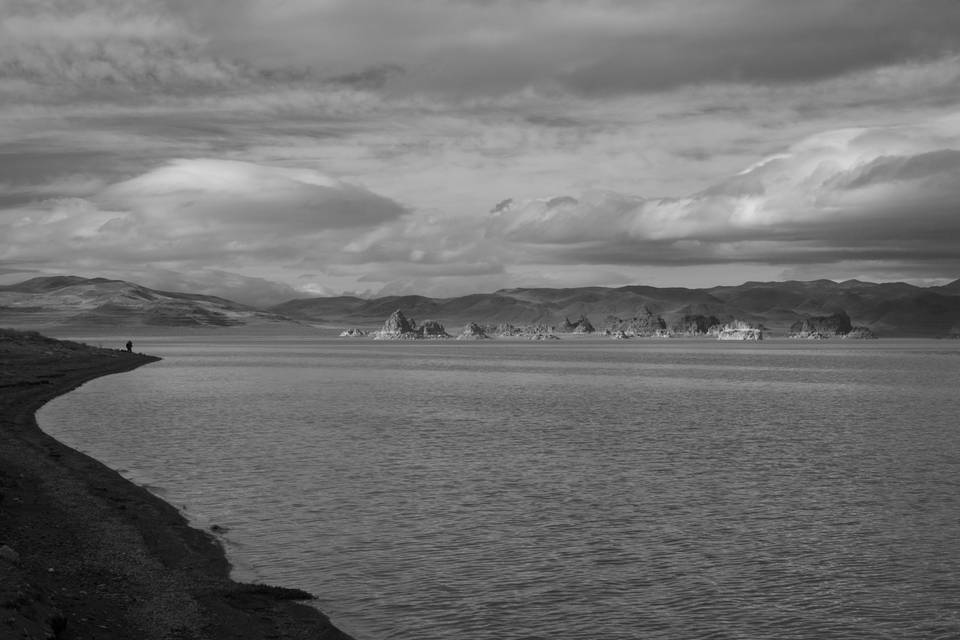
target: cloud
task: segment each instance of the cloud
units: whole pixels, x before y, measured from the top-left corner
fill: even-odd
[[[691,276],[694,266],[725,274],[829,273],[831,265],[846,274],[901,273],[917,278],[941,278],[960,269],[960,221],[954,211],[960,196],[960,118],[948,117],[920,125],[840,129],[817,133],[758,161],[702,190],[681,197],[653,197],[596,189],[541,198],[506,198],[493,207],[466,207],[460,212],[408,207],[361,187],[313,170],[216,159],[178,159],[85,196],[46,198],[0,210],[0,263],[6,268],[93,272],[98,269],[122,277],[124,270],[168,287],[189,284],[196,290],[248,300],[278,300],[296,288],[412,292],[445,295],[526,283],[559,284],[560,273],[571,282],[624,284],[647,273],[669,281],[668,269]],[[301,274],[313,274],[305,286]]]
[[[309,169],[293,169],[216,159],[185,159],[174,161],[138,177],[113,185],[102,192],[99,199],[110,206],[118,206],[163,222],[165,226],[179,233],[222,225],[256,234],[280,230],[286,234],[314,233],[334,229],[371,227],[400,216],[405,210],[398,204],[364,189]]]
[[[956,203],[960,201],[960,128],[956,119],[919,126],[837,130],[812,136],[701,192],[682,198],[645,198],[612,192],[589,192],[578,198],[535,199],[502,207],[492,213],[489,231],[514,246],[513,254],[534,260],[564,263],[650,265],[750,262],[762,264],[824,264],[856,261],[892,264],[923,264],[928,272],[960,270],[960,219],[956,214]]]
[[[380,89],[392,77],[405,73],[405,69],[399,65],[386,63],[369,67],[361,71],[343,74],[329,79],[330,82],[365,88]]]
[[[882,156],[864,165],[837,177],[834,184],[837,188],[858,189],[890,183],[929,180],[934,179],[939,176],[952,182],[960,172],[960,151],[952,149],[943,149],[910,156]]]
[[[565,82],[587,93],[658,90],[685,84],[729,82],[738,83],[780,83],[803,82],[841,76],[856,71],[885,67],[908,61],[933,60],[960,49],[960,7],[946,0],[932,2],[921,11],[896,0],[818,0],[799,2],[760,0],[740,0],[722,3],[675,2],[673,10],[654,33],[645,33],[642,25],[634,32],[616,35],[600,46],[595,59],[580,65],[564,75]]]
[[[189,31],[177,17],[164,9],[162,4],[145,0],[124,1],[110,0],[63,2],[12,0],[6,4],[0,27],[0,69],[5,77],[16,78],[61,91],[68,86],[76,93],[96,93],[106,90],[146,90],[200,85],[221,86],[235,78],[238,70],[229,63],[211,56],[206,52],[203,37]]]
[[[290,285],[258,277],[253,277],[212,268],[201,268],[184,273],[147,265],[139,269],[126,269],[115,272],[113,277],[130,280],[159,290],[195,293],[205,295],[214,295],[247,304],[265,306],[281,303],[300,296],[300,292]]]
[[[108,186],[87,197],[55,197],[0,210],[0,263],[26,268],[59,265],[65,272],[75,272],[77,268],[143,272],[145,264],[168,272],[213,273],[207,280],[220,279],[222,291],[230,291],[228,280],[215,273],[242,273],[249,268],[256,274],[269,274],[307,262],[328,263],[327,255],[333,255],[357,235],[400,218],[408,212],[401,205],[359,187],[311,170],[278,167],[212,159],[177,160],[128,180]],[[252,289],[254,280],[246,280],[240,288]]]
[[[960,4],[931,0],[921,10],[899,0],[732,0],[718,4],[690,0],[436,0],[385,3],[378,0],[0,0],[0,259],[2,268],[136,271],[159,281],[159,273],[206,274],[193,282],[205,291],[234,275],[253,291],[255,278],[298,286],[306,273],[313,291],[421,287],[443,293],[522,282],[625,283],[648,274],[691,273],[696,266],[750,265],[751,270],[841,269],[928,275],[955,271],[954,177],[960,165],[955,112],[960,96]]]
[[[939,57],[960,48],[960,9],[953,0],[929,0],[921,9],[899,0],[735,0],[707,4],[698,0],[645,0],[630,2],[608,0],[513,2],[412,1],[400,3],[360,0],[330,2],[249,0],[227,4],[214,0],[198,0],[185,10],[192,26],[208,36],[213,49],[228,58],[243,58],[258,66],[277,64],[319,68],[329,77],[355,74],[385,64],[400,64],[409,72],[392,84],[394,89],[484,95],[559,84],[589,95],[653,91],[685,85],[718,82],[794,82],[836,77],[850,72]]]
[[[0,208],[25,204],[34,200],[38,197],[60,197],[64,196],[79,197],[93,194],[104,188],[105,184],[101,178],[80,174],[58,176],[43,182],[0,182]],[[0,168],[4,165],[0,158]]]
[[[753,25],[752,3],[718,4],[716,25],[696,12],[684,14],[669,3],[566,2],[488,3],[356,3],[146,2],[125,10],[119,0],[79,0],[74,2],[19,2],[19,12],[57,36],[48,47],[55,60],[76,58],[76,68],[58,61],[36,76],[25,92],[19,83],[0,97],[0,137],[17,145],[10,163],[0,151],[0,170],[41,173],[34,183],[82,171],[95,162],[97,175],[109,183],[176,157],[217,157],[264,163],[315,166],[418,208],[480,207],[507,195],[519,198],[593,188],[680,196],[804,134],[853,122],[868,124],[905,119],[948,108],[960,98],[960,58],[912,59],[804,84],[743,82],[725,84],[678,81],[663,91],[571,93],[556,79],[579,68],[617,34],[672,32],[676,29],[729,29],[738,22]],[[189,71],[192,59],[216,66],[224,75],[208,84],[179,73],[144,75],[136,72],[112,85],[90,77],[77,85],[60,74],[97,62],[101,43],[107,52],[143,44],[148,47],[122,54],[120,63],[140,67],[167,59]],[[527,39],[512,50],[514,35],[465,64],[486,64],[486,72],[518,75],[474,84],[454,48],[458,24],[478,31],[472,40],[497,39],[500,28]],[[393,72],[406,55],[335,60],[339,54],[353,53],[359,41],[372,47],[396,43],[397,52],[431,46],[441,47],[431,63],[404,65],[404,74]],[[336,30],[344,48],[321,60],[316,47],[296,46],[302,30],[321,48],[335,46],[316,36],[319,30]],[[22,36],[16,45],[0,40],[16,56],[39,44]],[[537,51],[544,65],[529,65],[523,46]],[[503,54],[503,62],[490,66],[482,56]],[[274,35],[293,21],[296,29],[280,38]],[[572,52],[570,65],[560,60],[567,47]],[[79,23],[102,26],[70,30]],[[451,73],[450,83],[433,75]],[[397,13],[398,23],[380,19]],[[383,38],[365,37],[370,28]],[[421,31],[438,32],[421,40]]]

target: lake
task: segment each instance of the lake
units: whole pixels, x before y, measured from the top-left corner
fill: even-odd
[[[133,372],[97,379],[45,406],[37,415],[42,428],[69,445],[92,455],[176,505],[200,528],[218,524],[237,578],[300,587],[319,595],[318,607],[359,640],[529,638],[957,638],[960,629],[960,341],[911,340],[722,342],[690,339],[439,342],[381,342],[366,340],[221,336],[137,339],[136,349],[165,358]]]

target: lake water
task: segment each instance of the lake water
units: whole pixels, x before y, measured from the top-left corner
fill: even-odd
[[[619,638],[958,638],[960,626],[960,341],[794,342],[734,343],[696,340],[427,342],[219,337],[137,340],[137,348],[166,359],[133,372],[96,380],[42,408],[38,421],[53,436],[107,463],[180,507],[199,526],[220,525],[238,578],[305,588],[321,596],[317,605],[358,639]]]

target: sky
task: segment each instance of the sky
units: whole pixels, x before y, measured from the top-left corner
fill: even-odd
[[[954,0],[198,0],[0,0],[0,284],[52,273],[117,278],[163,289],[213,294],[261,306],[309,296],[418,294],[442,297],[506,288],[647,285],[701,287],[757,280],[856,279],[934,285],[960,279],[960,4]]]

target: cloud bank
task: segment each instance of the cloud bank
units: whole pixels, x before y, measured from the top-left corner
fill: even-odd
[[[174,274],[193,274],[193,281],[205,291],[234,295],[255,303],[301,290],[326,291],[320,283],[332,279],[353,290],[449,293],[550,280],[550,273],[582,272],[622,278],[647,269],[739,264],[779,268],[814,266],[866,275],[896,268],[919,279],[960,271],[960,218],[955,214],[960,195],[960,118],[920,126],[844,129],[814,135],[686,198],[659,198],[596,190],[572,196],[499,201],[487,214],[457,216],[411,209],[368,190],[314,171],[211,159],[178,160],[106,187],[89,197],[47,199],[0,213],[6,237],[0,260],[20,268],[81,265],[88,269],[143,272],[150,284],[190,282]],[[286,287],[254,286],[259,274]],[[230,273],[241,280],[229,285]]]
[[[700,192],[681,198],[645,198],[610,192],[590,192],[578,198],[538,199],[495,209],[492,230],[507,241],[544,260],[569,263],[644,265],[706,265],[733,261],[776,265],[851,262],[895,264],[930,275],[960,270],[960,220],[956,208],[960,198],[960,121],[953,119],[927,126],[840,130],[815,135]]]
[[[176,280],[173,274],[192,274],[192,281],[205,284],[219,272],[225,291],[242,288],[229,285],[224,268],[251,273],[279,273],[315,262],[326,264],[326,256],[336,253],[357,234],[397,219],[407,212],[401,205],[362,188],[330,177],[313,170],[290,169],[214,159],[177,160],[136,177],[104,187],[90,197],[50,198],[0,212],[0,222],[6,233],[0,252],[0,262],[29,266],[54,266],[69,272],[79,268],[120,273],[130,270],[142,273],[146,264],[154,269],[147,275],[151,285]],[[238,297],[259,302],[255,291]]]
[[[890,65],[896,61],[933,59],[960,46],[960,7],[950,0],[929,0],[921,9],[898,0],[737,0],[705,3],[698,0],[582,0],[543,0],[534,2],[447,0],[415,0],[399,3],[364,0],[322,2],[291,0],[280,5],[266,0],[245,0],[225,17],[222,2],[200,0],[189,12],[194,25],[211,35],[211,46],[226,56],[252,56],[267,64],[311,66],[334,76],[393,62],[409,72],[396,79],[397,88],[478,94],[506,92],[529,86],[558,85],[588,94],[660,90],[685,84],[709,82],[794,82],[833,77],[853,71]]]
[[[960,5],[951,0],[929,0],[922,9],[899,0],[732,0],[728,2],[587,0],[412,0],[408,2],[287,0],[8,0],[0,4],[0,277],[56,272],[123,277],[259,301],[303,293],[402,292],[452,294],[522,285],[716,284],[763,278],[814,277],[947,281],[958,277],[955,216],[960,90]]]

